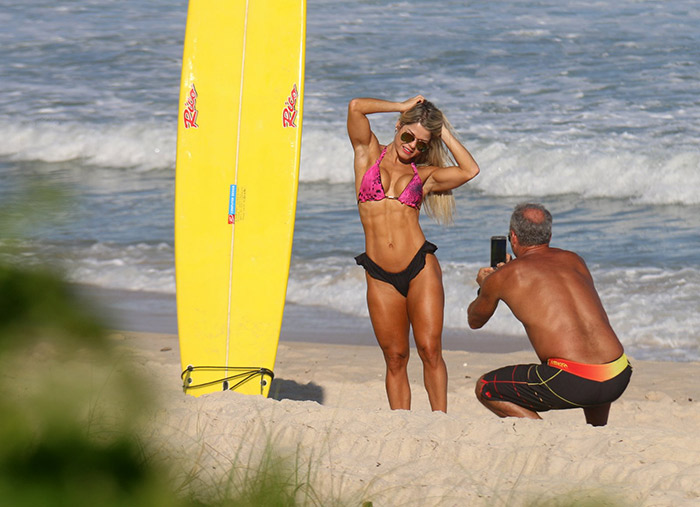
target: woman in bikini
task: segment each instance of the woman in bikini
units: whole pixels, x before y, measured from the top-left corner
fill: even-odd
[[[369,98],[355,98],[349,103],[347,126],[354,153],[355,186],[359,213],[365,235],[365,252],[355,259],[366,271],[368,308],[374,331],[387,365],[386,388],[391,409],[410,409],[411,395],[407,372],[409,353],[409,328],[412,327],[417,349],[424,367],[424,383],[432,410],[447,411],[447,370],[442,356],[441,337],[443,322],[444,298],[441,268],[434,253],[438,248],[426,240],[419,223],[420,206],[424,203],[428,214],[441,223],[451,222],[455,201],[450,191],[475,177],[479,171],[479,167],[468,151],[454,136],[446,119],[434,105],[419,95],[403,102],[394,102]],[[393,140],[386,146],[381,145],[369,125],[368,114],[389,112],[400,113]]]

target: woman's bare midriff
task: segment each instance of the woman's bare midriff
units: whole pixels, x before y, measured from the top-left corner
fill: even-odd
[[[419,225],[419,210],[407,206],[395,200],[385,199],[381,201],[374,201],[358,204],[359,213],[365,234],[365,251],[372,260],[388,272],[398,272],[406,268],[416,253],[425,242],[425,237]]]

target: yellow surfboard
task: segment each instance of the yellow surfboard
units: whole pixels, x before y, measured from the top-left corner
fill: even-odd
[[[183,389],[193,395],[228,389],[267,396],[274,369],[286,293],[296,207],[300,153],[305,47],[305,0],[189,0],[182,70],[178,132],[175,204],[175,251],[177,306]]]

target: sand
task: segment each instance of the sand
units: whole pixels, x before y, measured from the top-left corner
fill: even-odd
[[[409,367],[413,396],[412,411],[389,411],[384,389],[384,364],[378,347],[281,341],[270,398],[223,391],[194,398],[181,391],[178,343],[175,335],[115,332],[110,336],[122,353],[122,365],[145,376],[158,401],[146,416],[145,441],[171,464],[174,484],[182,482],[216,497],[229,479],[232,470],[254,464],[268,443],[280,456],[289,458],[304,482],[310,483],[320,499],[311,504],[359,505],[368,500],[375,506],[414,505],[569,505],[575,500],[593,505],[700,506],[700,364],[637,361],[632,357],[634,372],[630,386],[612,408],[608,426],[597,428],[586,425],[581,409],[543,413],[544,420],[500,419],[479,405],[473,393],[474,382],[482,373],[501,365],[535,361],[533,352],[490,353],[459,351],[445,351],[449,375],[448,413],[431,413],[423,387],[420,361],[413,349]]]

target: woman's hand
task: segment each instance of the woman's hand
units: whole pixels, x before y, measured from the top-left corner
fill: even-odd
[[[443,124],[441,134],[441,139],[452,155],[457,165],[448,167],[440,168],[434,171],[426,181],[424,187],[424,192],[437,192],[451,190],[460,186],[473,178],[478,174],[480,170],[478,165],[469,152],[454,135],[452,131],[445,122]]]
[[[406,100],[400,104],[401,106],[399,112],[404,112],[409,110],[416,105],[425,101],[426,100],[421,94]]]

